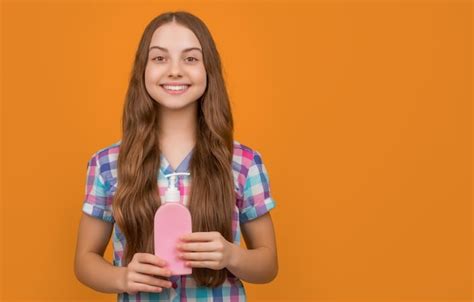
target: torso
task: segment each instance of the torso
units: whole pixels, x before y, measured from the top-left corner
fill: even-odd
[[[114,220],[112,208],[113,197],[117,189],[118,179],[117,163],[121,140],[109,146],[97,151],[89,163],[90,171],[88,178],[86,200],[83,207],[84,212],[114,224],[113,241],[114,254],[113,261],[113,266],[122,266],[122,259],[126,240],[124,235]],[[250,166],[262,165],[259,153],[235,140],[232,163],[232,168],[236,200],[232,220],[233,243],[240,246],[241,233],[240,224],[254,218],[255,215],[261,215],[275,206],[273,199],[269,199],[269,192],[261,191],[261,184],[256,190],[252,190],[246,186]],[[140,293],[136,295],[130,295],[125,293],[119,294],[118,301],[167,301],[178,299],[182,296],[186,297],[186,301],[201,301],[202,297],[207,297],[208,301],[246,301],[245,290],[240,279],[229,273],[226,280],[219,289],[212,289],[204,287],[197,287],[193,278],[189,275],[178,277],[171,279],[177,286],[158,294]],[[166,174],[173,173],[177,168],[181,171],[186,171],[189,163],[185,158],[192,150],[191,145],[171,148],[166,148],[166,144],[163,144],[164,150],[160,150],[165,160],[160,161],[160,167],[156,174],[160,196],[163,200],[167,185]],[[188,204],[192,176],[178,176],[178,186],[184,206]],[[94,173],[98,173],[106,186],[99,188]],[[104,196],[95,195],[96,189],[105,189]],[[254,195],[250,199],[244,200],[244,192]],[[252,208],[248,202],[257,202],[257,206]],[[266,172],[262,166],[263,171],[258,173]],[[250,176],[255,178],[255,173]],[[178,142],[174,141],[176,147]],[[171,160],[171,165],[167,160]],[[262,199],[266,199],[265,203]]]

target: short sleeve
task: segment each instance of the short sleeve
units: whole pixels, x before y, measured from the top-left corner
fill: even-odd
[[[101,174],[99,160],[96,152],[88,162],[85,195],[83,203],[82,211],[87,214],[105,221],[115,223],[112,213],[112,198],[108,195],[109,187],[110,187],[108,183]]]
[[[239,216],[240,222],[243,223],[263,215],[276,206],[275,202],[270,193],[269,178],[265,165],[263,164],[261,155],[258,151],[254,150],[254,154],[246,178],[243,191],[243,201]]]

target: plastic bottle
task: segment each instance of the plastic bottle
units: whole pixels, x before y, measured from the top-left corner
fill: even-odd
[[[187,207],[180,203],[180,193],[176,185],[176,175],[190,175],[190,173],[173,173],[165,175],[168,179],[168,187],[165,196],[165,201],[157,210],[154,217],[154,254],[167,261],[167,268],[171,270],[171,275],[187,275],[192,273],[192,268],[185,266],[185,260],[178,258],[177,244],[179,243],[179,237],[192,232],[192,224],[191,215]]]

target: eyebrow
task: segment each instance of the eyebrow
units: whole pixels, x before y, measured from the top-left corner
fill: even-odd
[[[197,50],[201,52],[202,54],[202,50],[200,48],[196,47],[189,47],[191,48],[186,48],[181,52],[185,53],[183,52],[188,52],[193,50]],[[168,49],[158,46],[151,46],[149,49],[150,52],[153,49],[159,49],[163,51],[168,52]]]

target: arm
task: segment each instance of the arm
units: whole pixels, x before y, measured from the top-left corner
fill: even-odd
[[[81,283],[97,291],[108,293],[119,293],[123,292],[121,282],[120,284],[121,276],[124,272],[124,268],[114,266],[103,258],[104,253],[111,236],[113,224],[106,222],[83,213],[80,222],[75,255],[74,270],[76,277]]]
[[[231,258],[227,269],[238,278],[250,283],[267,283],[273,280],[276,276],[278,272],[278,262],[275,237],[273,225],[270,212],[241,225],[241,231],[248,249],[242,248],[236,244],[232,244]]]

